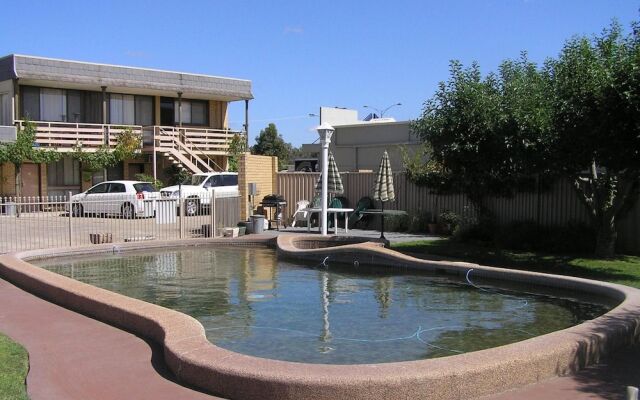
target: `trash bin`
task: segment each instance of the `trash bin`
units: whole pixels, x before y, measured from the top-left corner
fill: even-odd
[[[156,205],[155,220],[156,224],[167,224],[176,223],[177,219],[176,215],[177,213],[177,200],[173,199],[168,200],[157,200]]]
[[[249,234],[253,233],[253,223],[250,221],[246,221],[248,222],[244,222],[246,227],[246,233]]]
[[[16,214],[17,209],[16,207],[16,203],[12,202],[5,202],[4,205],[5,214],[9,216],[15,216]]]
[[[264,215],[252,215],[251,218],[252,228],[252,232],[256,234],[259,234],[264,232],[264,219],[265,219]]]

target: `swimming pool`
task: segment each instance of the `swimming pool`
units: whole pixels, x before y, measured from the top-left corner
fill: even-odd
[[[280,260],[273,248],[209,247],[189,247],[43,260],[37,262],[38,266],[89,284],[179,311],[194,317],[203,325],[208,339],[217,346],[239,353],[265,358],[308,363],[333,364],[383,363],[427,359],[459,354],[505,345],[573,326],[601,315],[610,308],[603,299],[574,292],[479,278],[471,268],[462,276],[445,275],[411,270],[331,262],[331,257],[323,263]]]

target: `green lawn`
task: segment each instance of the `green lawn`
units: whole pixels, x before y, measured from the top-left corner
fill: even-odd
[[[28,370],[28,354],[24,348],[4,335],[0,333],[0,399],[5,400],[27,400],[25,381]]]
[[[448,239],[407,242],[393,244],[392,249],[418,257],[431,258],[445,257],[449,259],[472,262],[484,265],[574,276],[611,282],[640,288],[640,257],[636,256],[621,255],[608,259],[599,259],[589,255],[552,254],[508,251],[474,244],[462,243]]]

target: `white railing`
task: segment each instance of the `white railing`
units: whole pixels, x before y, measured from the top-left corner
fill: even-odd
[[[210,198],[162,198],[158,195],[154,198],[139,199],[132,195],[115,196],[111,194],[109,198],[95,199],[79,196],[21,197],[10,197],[0,198],[0,253],[21,250],[76,246],[105,243],[118,243],[134,241],[147,241],[218,236],[224,235],[225,228],[235,228],[240,218],[240,197],[216,197],[212,208]]]
[[[192,152],[214,155],[227,155],[230,143],[235,134],[244,135],[244,132],[225,129],[194,128],[188,127],[157,126],[154,132],[158,135],[157,139],[161,144],[163,140],[172,140],[172,137],[176,137],[189,148]],[[160,136],[161,131],[165,133]]]
[[[135,125],[99,124],[61,122],[31,121],[36,126],[36,143],[41,147],[49,147],[56,148],[60,151],[71,151],[76,145],[81,144],[84,151],[93,151],[107,144],[111,147],[115,146],[117,142],[117,135],[127,128],[131,128],[135,134],[142,134],[142,126]],[[16,121],[20,129],[24,129],[25,121]]]

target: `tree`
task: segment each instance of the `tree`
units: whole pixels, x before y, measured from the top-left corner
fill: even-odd
[[[246,152],[246,141],[241,135],[235,134],[232,139],[229,146],[229,151],[228,170],[232,172],[238,172],[238,163],[241,155]]]
[[[448,82],[441,82],[435,95],[425,103],[422,115],[412,125],[412,131],[427,145],[428,161],[421,163],[414,157],[407,166],[409,178],[419,184],[426,184],[439,192],[458,191],[465,193],[482,218],[490,213],[483,203],[487,195],[508,195],[531,184],[533,174],[545,165],[538,160],[537,139],[548,127],[548,120],[545,106],[539,104],[545,92],[540,87],[547,83],[524,53],[519,61],[504,61],[498,74],[490,73],[483,79],[477,62],[465,69],[458,61],[451,62],[451,76]],[[544,111],[532,119],[526,110],[538,108]]]
[[[617,23],[613,24],[600,35],[591,39],[584,37],[575,37],[566,43],[558,59],[548,63],[548,73],[553,83],[553,134],[551,145],[556,167],[572,180],[575,191],[586,207],[593,226],[596,230],[596,255],[609,256],[614,254],[617,235],[615,224],[637,193],[640,176],[640,24],[636,21],[632,26],[632,32],[625,36]]]
[[[640,23],[632,23],[632,32],[625,36],[617,23],[595,38],[576,37],[567,41],[558,58],[548,60],[542,68],[528,61],[525,53],[518,61],[506,60],[500,67],[498,74],[490,74],[483,80],[476,64],[464,70],[458,62],[452,62],[450,81],[441,84],[434,97],[426,102],[422,116],[413,125],[413,130],[432,150],[430,163],[410,163],[411,171],[409,177],[437,187],[462,190],[481,212],[483,198],[487,194],[499,195],[529,187],[539,177],[564,177],[573,182],[574,189],[586,207],[597,236],[595,253],[600,256],[614,255],[616,238],[616,221],[629,207],[637,197],[640,184]]]
[[[15,188],[17,197],[22,197],[22,166],[24,162],[43,163],[49,163],[57,161],[60,157],[60,153],[54,150],[44,149],[38,148],[35,141],[36,135],[36,127],[32,122],[27,121],[22,129],[17,134],[16,142],[4,143],[0,144],[0,164],[7,162],[13,163],[15,169]]]
[[[275,124],[270,123],[265,129],[261,130],[259,135],[256,140],[256,144],[252,148],[252,153],[260,155],[276,156],[278,157],[279,169],[284,169],[289,161],[292,147],[290,143],[285,142],[281,135],[278,134]]]
[[[72,157],[76,159],[81,163],[83,171],[91,174],[105,169],[127,159],[134,158],[139,153],[141,144],[141,139],[140,135],[135,133],[130,127],[126,127],[118,134],[116,146],[112,149],[107,145],[100,146],[95,152],[88,152],[83,149],[81,142],[77,143],[72,152]]]

